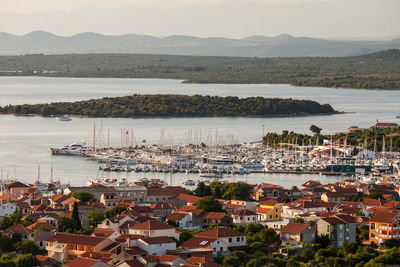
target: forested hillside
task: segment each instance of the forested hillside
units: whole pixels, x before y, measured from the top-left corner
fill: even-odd
[[[367,55],[348,57],[304,57],[270,58],[217,57],[125,54],[92,54],[48,55],[0,56],[0,75],[31,75],[73,77],[104,77],[127,78],[158,78],[181,79],[187,82],[202,83],[285,83],[294,85],[309,86],[336,87],[368,89],[400,89],[400,50],[388,50]]]
[[[244,116],[289,116],[302,115],[325,114],[334,114],[335,110],[328,104],[322,105],[316,102],[307,100],[281,99],[275,98],[271,99],[259,97],[242,98],[234,97],[201,96],[199,95],[192,96],[178,95],[134,95],[122,97],[95,99],[86,101],[44,104],[26,105],[20,105],[0,107],[0,113],[7,114],[18,114],[22,115],[35,114],[46,116],[65,114],[95,117],[164,117],[168,116],[175,117],[212,117],[233,116],[231,117]]]

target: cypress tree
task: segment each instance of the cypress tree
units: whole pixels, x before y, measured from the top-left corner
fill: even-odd
[[[82,229],[81,223],[79,215],[78,207],[77,202],[75,202],[73,207],[72,216],[72,220],[73,218],[76,224],[76,228],[78,229]]]

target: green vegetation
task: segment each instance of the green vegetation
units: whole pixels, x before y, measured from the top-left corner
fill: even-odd
[[[93,193],[91,193],[86,191],[80,190],[78,190],[72,193],[68,196],[76,198],[82,201],[87,203],[90,202],[95,202],[96,200]]]
[[[90,212],[87,214],[89,226],[92,228],[97,228],[98,223],[99,224],[106,218],[105,213],[104,211],[100,210],[95,210],[97,211]]]
[[[229,200],[233,199],[234,200],[251,200],[250,196],[252,189],[250,185],[246,183],[241,182],[231,183],[222,183],[218,181],[213,181],[208,185],[206,185],[201,181],[193,192],[196,196],[203,197],[208,196],[212,196],[215,198],[221,198]]]
[[[163,117],[167,116],[180,117],[195,117],[230,116],[234,117],[239,116],[282,116],[324,114],[332,114],[336,111],[328,104],[322,105],[314,101],[302,100],[254,97],[245,98],[231,97],[205,96],[196,95],[192,96],[180,95],[135,95],[122,97],[95,99],[85,101],[44,104],[26,105],[10,105],[0,108],[0,113],[28,115],[26,114],[39,114],[45,116],[64,114],[98,117]]]
[[[15,73],[6,72],[0,73],[0,75],[30,75],[68,77],[103,77],[126,78],[157,78],[180,79],[196,83],[286,83],[299,86],[313,86],[376,89],[400,89],[400,50],[387,50],[368,55],[345,57],[303,57],[265,58],[190,56],[156,55],[126,54],[87,54],[4,56],[0,56],[0,70],[15,71]]]
[[[115,207],[114,207],[106,211],[106,216],[107,218],[111,218],[119,214],[121,214],[127,211],[126,207],[121,206],[117,206]]]
[[[197,209],[202,209],[209,212],[222,212],[223,210],[221,205],[218,200],[217,200],[212,196],[206,196],[198,201],[197,205]]]
[[[343,144],[347,138],[347,145],[363,146],[372,151],[380,152],[383,148],[383,139],[385,139],[385,151],[400,151],[400,125],[392,129],[383,129],[367,130],[363,131],[357,130],[346,133],[337,133],[332,135],[332,141],[335,143],[339,143]],[[322,144],[324,139],[326,140],[330,140],[331,136],[329,135],[314,134],[313,136],[305,134],[301,134],[293,132],[289,132],[285,130],[282,134],[272,133],[267,133],[263,139],[263,144],[271,146],[278,146],[279,143],[286,143],[302,145],[317,144]]]

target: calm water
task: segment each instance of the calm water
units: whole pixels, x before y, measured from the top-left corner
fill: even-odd
[[[284,129],[307,133],[310,125],[315,124],[322,128],[325,133],[345,130],[351,125],[366,127],[374,124],[376,120],[400,123],[396,116],[400,111],[400,91],[377,91],[300,87],[294,87],[287,85],[214,85],[183,84],[176,80],[138,79],[102,79],[15,77],[0,77],[0,105],[30,103],[40,103],[60,101],[72,101],[110,96],[122,96],[136,93],[145,94],[160,94],[158,93],[217,95],[223,96],[234,95],[241,97],[254,96],[308,99],[331,104],[337,110],[349,112],[342,115],[284,118],[185,118],[117,119],[86,119],[74,118],[69,122],[59,122],[52,118],[32,117],[23,117],[4,115],[0,116],[0,166],[3,170],[4,176],[16,177],[27,182],[33,182],[37,177],[37,166],[41,165],[41,178],[48,181],[50,174],[50,165],[53,164],[55,172],[54,177],[73,184],[85,184],[88,178],[96,177],[98,165],[79,158],[50,156],[49,146],[58,147],[78,140],[90,140],[94,122],[98,127],[102,126],[104,136],[110,130],[110,144],[119,146],[121,142],[120,133],[122,129],[133,129],[136,144],[142,144],[142,140],[146,139],[148,144],[159,143],[162,130],[168,142],[183,144],[187,141],[187,134],[197,132],[204,142],[208,135],[234,135],[236,142],[246,142],[260,140],[263,130],[280,132]],[[255,182],[266,181],[280,183],[287,186],[300,184],[312,176],[268,175],[259,175],[253,174],[246,177],[237,177],[233,179]],[[162,178],[177,185],[182,183],[187,175],[146,174],[146,176]],[[141,178],[140,174],[130,173],[128,178],[135,180]],[[323,181],[337,179],[330,177],[311,177]],[[196,179],[198,175],[192,175],[190,179]],[[111,176],[120,177],[119,173]]]

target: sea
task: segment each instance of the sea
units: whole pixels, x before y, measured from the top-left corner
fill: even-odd
[[[378,121],[400,123],[396,116],[400,114],[400,91],[382,90],[361,90],[314,87],[296,87],[284,84],[186,84],[179,80],[155,79],[66,78],[26,77],[0,77],[0,106],[12,104],[29,104],[73,101],[138,94],[161,94],[210,95],[248,97],[255,96],[314,100],[322,104],[328,103],[343,114],[296,117],[270,117],[264,118],[256,117],[166,118],[80,118],[74,117],[68,122],[58,121],[54,118],[6,115],[0,115],[0,167],[3,179],[16,179],[28,183],[32,183],[39,178],[43,182],[50,181],[51,165],[53,169],[53,179],[73,185],[85,185],[89,179],[104,176],[115,178],[126,178],[130,181],[136,181],[144,177],[166,180],[170,185],[181,185],[187,179],[199,180],[198,174],[126,173],[99,173],[99,164],[81,157],[59,156],[51,156],[50,147],[57,147],[83,140],[92,141],[94,125],[103,145],[107,142],[114,147],[129,144],[139,145],[164,144],[183,145],[187,143],[205,142],[211,136],[226,136],[231,142],[244,143],[260,141],[264,133],[271,132],[279,132],[286,130],[310,134],[309,127],[313,124],[322,128],[322,132],[327,134],[346,130],[350,126],[369,127]],[[245,181],[251,183],[270,182],[288,187],[301,184],[310,179],[326,182],[333,182],[344,178],[317,175],[272,174],[253,174],[225,177],[231,181]],[[132,139],[121,138],[121,132],[133,132]]]

